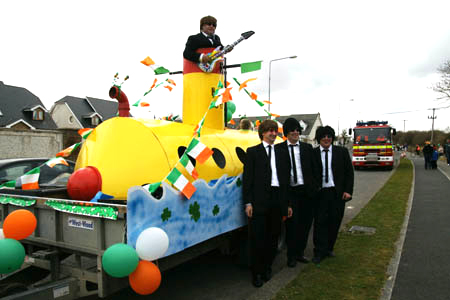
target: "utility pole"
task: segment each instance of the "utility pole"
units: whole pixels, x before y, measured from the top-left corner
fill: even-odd
[[[434,130],[434,120],[438,117],[436,116],[435,115],[435,108],[432,108],[433,111],[433,115],[432,116],[428,116],[428,119],[432,119],[432,125],[431,140],[431,144],[433,144]]]
[[[404,128],[403,132],[407,132],[405,130],[405,122],[408,120],[403,120],[404,124]]]

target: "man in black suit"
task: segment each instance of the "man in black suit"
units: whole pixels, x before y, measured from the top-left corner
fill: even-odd
[[[335,138],[335,131],[329,126],[322,127],[317,127],[315,139],[320,143],[320,146],[314,149],[316,159],[319,165],[322,176],[322,185],[319,194],[314,219],[314,255],[313,262],[318,265],[326,256],[335,257],[333,250],[344,214],[345,205],[352,197],[354,181],[354,175],[352,163],[347,148],[332,145]]]
[[[295,267],[298,261],[304,263],[310,262],[304,255],[304,251],[306,247],[313,219],[314,211],[314,200],[320,187],[320,176],[314,155],[312,145],[299,141],[302,129],[298,121],[293,118],[288,118],[283,125],[283,132],[287,140],[275,146],[283,156],[287,156],[291,164],[290,173],[290,185],[288,189],[288,196],[292,205],[293,215],[286,222],[287,262],[288,267]]]
[[[261,287],[264,281],[268,281],[271,277],[271,267],[277,251],[278,240],[281,229],[282,221],[283,217],[290,217],[292,213],[287,200],[287,188],[289,184],[289,162],[286,156],[280,154],[278,149],[273,147],[277,136],[278,126],[276,122],[272,120],[265,120],[260,125],[258,129],[258,133],[262,143],[248,148],[244,165],[243,180],[243,198],[245,205],[245,212],[249,219],[250,252],[251,256],[252,282],[255,287]]]
[[[215,30],[217,26],[217,21],[214,17],[210,16],[205,16],[200,21],[200,28],[201,32],[195,35],[189,36],[185,49],[183,53],[183,57],[188,60],[195,63],[205,63],[209,62],[208,56],[200,49],[216,48],[219,46],[223,47],[219,36],[215,34]],[[207,50],[206,53],[210,52],[212,51]]]

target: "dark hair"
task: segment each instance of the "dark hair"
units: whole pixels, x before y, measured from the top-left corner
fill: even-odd
[[[319,126],[316,130],[316,132],[315,137],[316,141],[320,143],[320,140],[326,135],[330,136],[334,142],[335,138],[335,132],[333,128],[327,125],[328,126]]]
[[[209,15],[204,17],[200,20],[200,30],[202,30],[203,25],[206,24],[215,24],[216,27],[217,25],[217,19],[212,16]]]
[[[267,132],[273,129],[276,131],[278,131],[278,123],[273,120],[268,119],[266,120],[265,120],[259,125],[258,130],[258,134],[261,140],[263,140],[263,133]]]
[[[302,128],[298,121],[294,118],[289,118],[287,119],[286,119],[283,125],[283,133],[286,138],[288,134],[293,131],[297,129],[301,135],[302,129]]]
[[[252,128],[252,124],[250,120],[248,119],[242,119],[240,122],[239,127],[240,129],[247,130]]]

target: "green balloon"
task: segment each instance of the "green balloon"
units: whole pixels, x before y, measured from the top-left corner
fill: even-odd
[[[22,244],[16,240],[7,238],[0,240],[0,274],[5,274],[10,273],[19,269],[22,265],[24,261],[25,257],[25,250]]]
[[[230,110],[232,114],[234,114],[236,110],[236,106],[232,101],[228,101],[230,102],[227,102],[227,109],[229,112]]]
[[[227,118],[226,122],[228,123],[232,118],[232,114],[230,110],[227,110]]]
[[[132,273],[136,269],[139,262],[139,258],[136,250],[132,247],[126,244],[120,243],[110,246],[104,253],[102,259],[103,268],[107,274],[113,277],[119,277],[117,278],[125,277]]]

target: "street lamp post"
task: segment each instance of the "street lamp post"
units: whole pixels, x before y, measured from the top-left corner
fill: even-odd
[[[271,98],[270,100],[271,83],[271,63],[274,61],[282,60],[287,59],[294,59],[298,57],[296,56],[291,56],[289,57],[280,58],[276,59],[270,60],[269,65],[269,80],[268,97],[268,102],[269,100],[268,108],[269,113],[270,111],[270,106]]]

